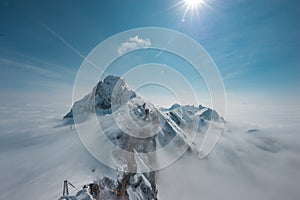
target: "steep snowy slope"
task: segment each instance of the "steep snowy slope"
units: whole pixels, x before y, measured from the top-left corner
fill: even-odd
[[[64,118],[72,118],[74,113],[74,112],[78,115],[84,114],[97,111],[96,112],[101,115],[109,113],[112,113],[112,109],[117,109],[121,105],[125,103],[130,99],[136,97],[136,93],[129,88],[128,87],[123,79],[111,75],[107,77],[102,81],[98,81],[100,82],[93,88],[92,92],[88,94],[82,99],[74,103],[74,104],[70,112],[66,114]]]

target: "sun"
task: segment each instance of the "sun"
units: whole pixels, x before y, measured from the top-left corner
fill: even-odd
[[[187,9],[190,9],[188,10],[192,9],[192,10],[196,9],[203,4],[204,4],[204,0],[184,0],[184,4],[186,5]]]
[[[208,0],[182,0],[176,5],[180,5],[180,6],[184,11],[183,17],[183,21],[189,12],[192,19],[194,14],[196,14],[198,17],[199,15],[199,11],[204,7],[209,7],[209,5],[207,3]]]
[[[186,17],[189,16],[191,17],[191,21],[192,21],[195,14],[196,14],[196,17],[200,17],[200,14],[205,12],[206,8],[208,8],[214,11],[214,9],[210,6],[208,2],[212,1],[210,0],[179,0],[179,1],[170,7],[171,8],[177,7],[178,8],[178,12],[179,14],[182,13],[182,18],[179,26],[186,21]]]

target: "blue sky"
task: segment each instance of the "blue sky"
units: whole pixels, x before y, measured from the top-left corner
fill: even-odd
[[[300,49],[300,1],[294,0],[263,0],[259,1],[241,0],[222,1],[218,0],[206,0],[207,6],[199,7],[199,16],[188,13],[183,22],[183,7],[174,5],[180,1],[172,0],[109,0],[79,1],[63,0],[41,1],[1,0],[0,5],[0,81],[1,97],[14,97],[19,94],[42,95],[48,93],[70,97],[76,73],[86,55],[97,45],[110,36],[129,29],[143,27],[162,27],[177,30],[193,38],[203,46],[215,62],[223,77],[226,90],[229,98],[248,103],[249,102],[297,103],[300,99],[300,61],[299,57]]]

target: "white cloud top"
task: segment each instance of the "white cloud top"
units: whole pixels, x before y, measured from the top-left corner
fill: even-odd
[[[149,38],[143,39],[136,35],[137,36],[131,37],[125,42],[120,45],[118,49],[118,54],[121,55],[129,51],[136,49],[143,48],[147,48],[151,46],[151,42]]]

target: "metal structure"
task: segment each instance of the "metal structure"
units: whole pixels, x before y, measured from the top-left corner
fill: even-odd
[[[64,181],[63,192],[63,196],[69,196],[68,183],[68,181],[66,180]]]

